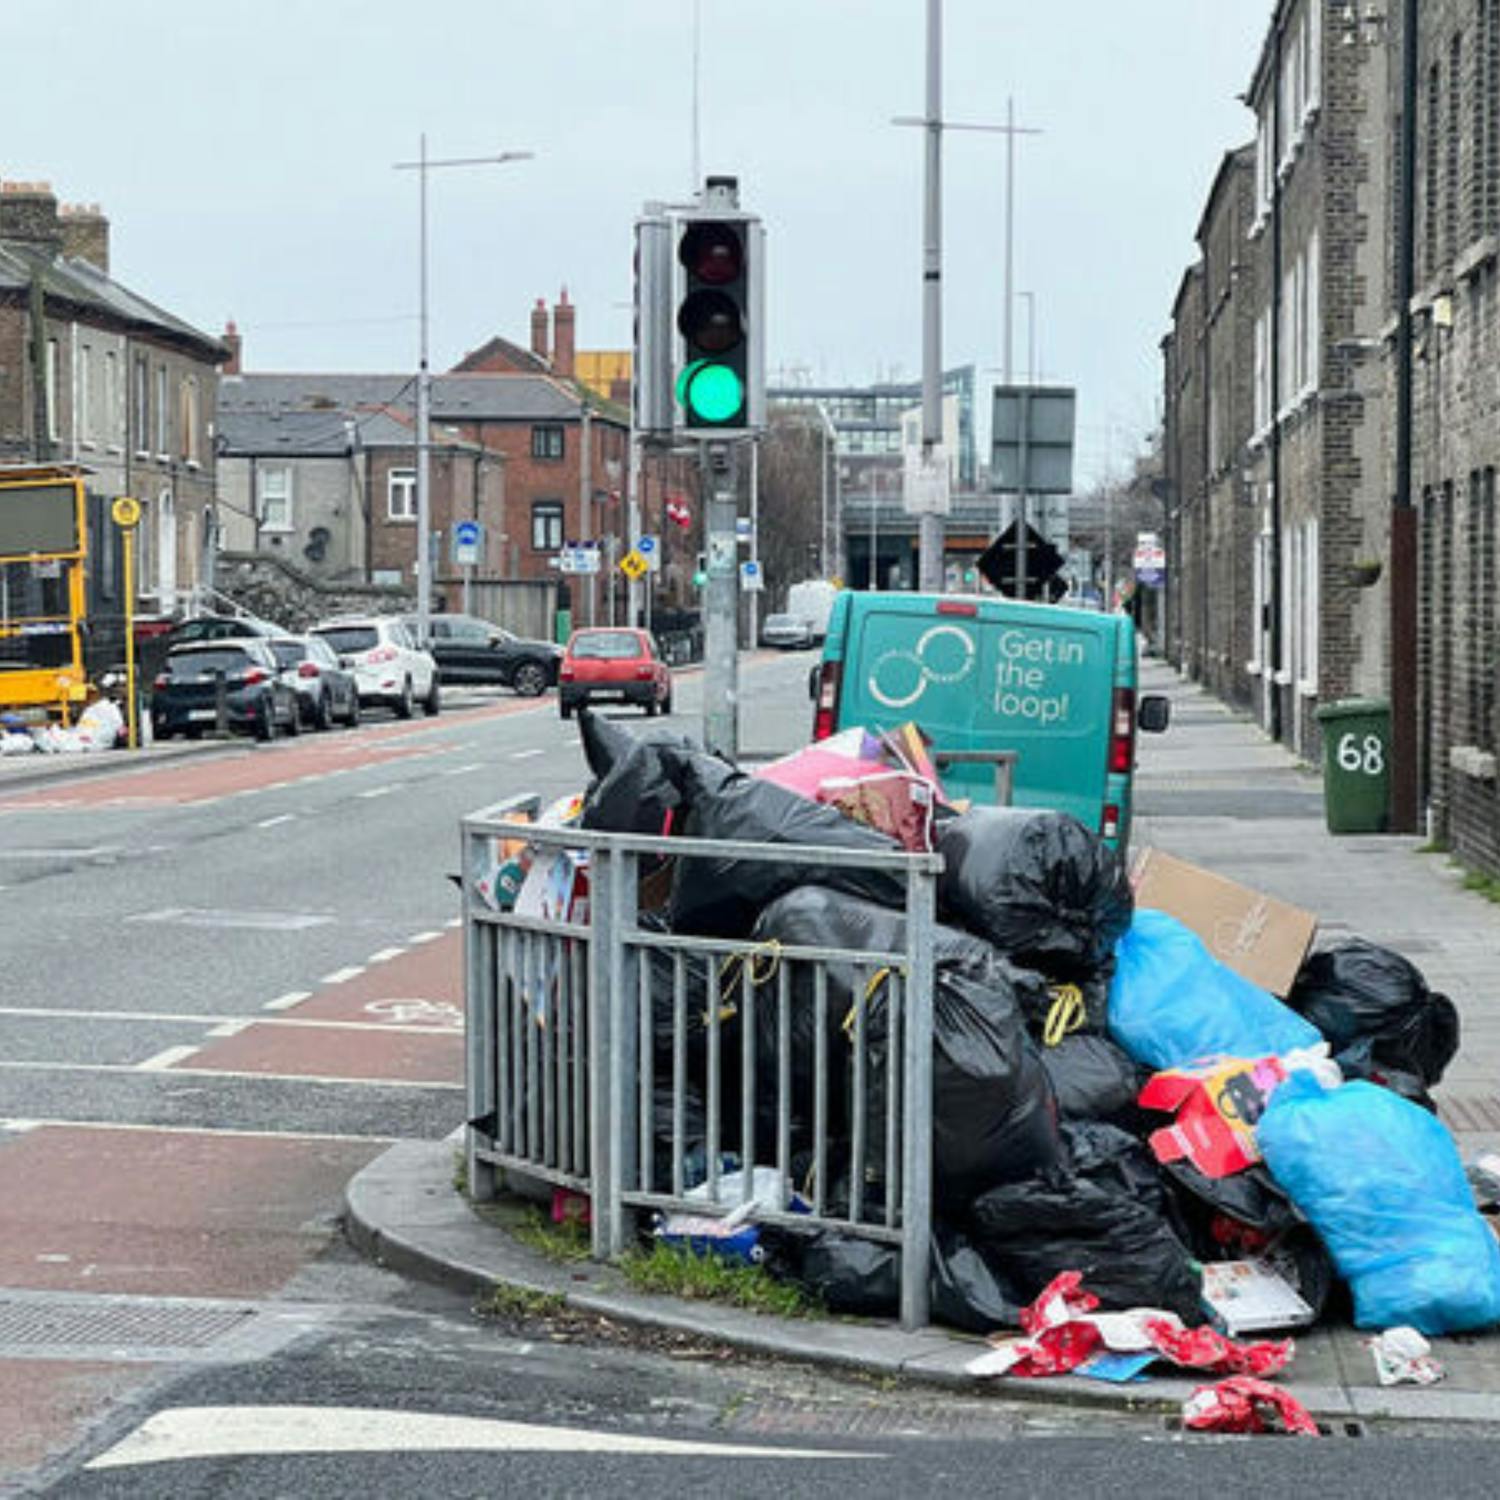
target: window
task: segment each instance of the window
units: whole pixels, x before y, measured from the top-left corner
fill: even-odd
[[[200,461],[199,430],[199,388],[195,375],[182,378],[179,387],[180,454],[188,463],[196,466]]]
[[[1296,553],[1300,562],[1300,571],[1293,581],[1298,594],[1294,664],[1299,687],[1305,694],[1317,693],[1319,673],[1319,633],[1320,589],[1318,521],[1310,520],[1298,529]]]
[[[93,446],[95,439],[95,407],[91,387],[93,376],[92,346],[84,344],[78,347],[77,384],[77,412],[76,429],[79,441],[83,444]]]
[[[1426,88],[1426,116],[1423,206],[1424,214],[1423,236],[1424,274],[1429,279],[1437,274],[1439,251],[1439,186],[1441,71],[1436,64],[1428,72]]]
[[[116,350],[108,350],[105,356],[105,379],[104,406],[106,427],[105,440],[112,451],[119,451],[124,443],[121,431],[124,417],[124,396],[121,372],[121,361]]]
[[[1272,404],[1270,350],[1271,313],[1268,307],[1257,318],[1255,328],[1254,355],[1254,430],[1256,434],[1264,433],[1270,427]]]
[[[59,434],[58,409],[59,377],[59,348],[57,340],[52,339],[47,342],[45,380],[46,422],[48,441],[57,442]]]
[[[1461,116],[1462,34],[1455,34],[1450,41],[1447,81],[1448,90],[1445,141],[1445,185],[1444,214],[1445,260],[1450,266],[1457,257],[1459,246],[1461,183]]]
[[[416,488],[416,471],[412,469],[391,469],[388,478],[388,519],[396,521],[415,521],[417,517]]]
[[[292,485],[290,468],[277,466],[257,469],[258,511],[262,530],[282,532],[292,530]]]
[[[137,355],[134,364],[132,428],[134,446],[137,456],[145,456],[149,445],[149,378],[147,361],[145,355]]]
[[[164,460],[170,457],[170,417],[168,403],[168,373],[165,366],[158,366],[156,372],[155,390],[156,418],[155,452],[159,458]]]
[[[1275,171],[1272,113],[1268,102],[1258,117],[1256,147],[1256,221],[1259,225],[1270,215],[1274,191]]]
[[[565,455],[565,443],[564,430],[561,426],[551,425],[540,425],[532,427],[531,438],[531,454],[534,459],[561,460]]]
[[[1470,475],[1469,586],[1471,616],[1470,643],[1470,738],[1481,749],[1493,751],[1496,747],[1495,707],[1500,666],[1497,656],[1497,645],[1495,469],[1491,468]]]
[[[532,550],[554,552],[560,550],[563,544],[563,506],[561,501],[538,501],[532,505]]]

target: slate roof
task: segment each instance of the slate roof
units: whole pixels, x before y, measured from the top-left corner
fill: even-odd
[[[223,376],[219,394],[219,412],[294,412],[298,411],[351,412],[390,406],[407,413],[415,409],[415,375],[290,373]],[[572,386],[550,377],[506,374],[440,374],[432,379],[432,420],[577,420],[583,402]]]
[[[0,241],[0,293],[26,293],[34,276],[40,276],[45,297],[124,323],[130,330],[162,337],[188,346],[217,363],[228,358],[228,350],[218,339],[206,334],[117,283],[86,260],[49,254],[29,242],[5,240]]]

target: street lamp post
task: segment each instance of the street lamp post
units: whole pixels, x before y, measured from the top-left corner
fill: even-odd
[[[428,159],[426,133],[420,136],[418,161],[395,163],[395,170],[416,170],[419,178],[420,227],[419,250],[419,362],[417,384],[416,443],[416,498],[417,520],[416,568],[417,590],[417,631],[422,644],[429,638],[432,573],[430,484],[431,410],[431,380],[429,357],[427,177],[430,169],[499,164],[532,158],[531,151],[506,151],[494,156],[432,160]]]
[[[823,428],[823,456],[821,481],[821,568],[825,580],[835,575],[835,559],[839,548],[830,546],[829,475],[832,468],[834,492],[833,520],[838,525],[839,489],[837,437],[835,426],[825,405],[820,402],[816,406]]]

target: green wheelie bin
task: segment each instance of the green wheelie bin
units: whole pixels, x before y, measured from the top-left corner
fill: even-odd
[[[1383,833],[1389,829],[1390,737],[1390,702],[1378,699],[1349,699],[1327,704],[1316,710],[1323,734],[1324,797],[1327,828],[1333,834]]]

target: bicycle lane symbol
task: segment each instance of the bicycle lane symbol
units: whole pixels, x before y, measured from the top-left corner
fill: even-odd
[[[366,1014],[390,1025],[427,1027],[435,1031],[461,1031],[463,1027],[463,1015],[461,1010],[451,1003],[414,998],[394,998],[370,1002],[363,1007]]]

